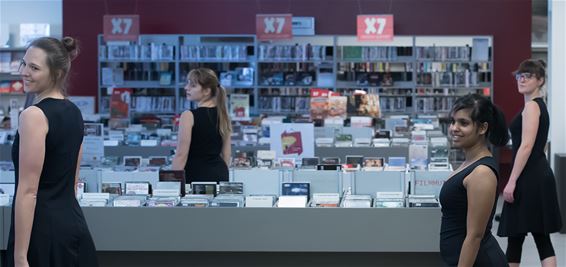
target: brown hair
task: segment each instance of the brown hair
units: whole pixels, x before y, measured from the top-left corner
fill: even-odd
[[[228,115],[227,108],[226,94],[225,90],[219,83],[217,76],[213,70],[206,68],[198,68],[190,71],[188,75],[188,82],[201,85],[203,89],[208,88],[211,90],[211,98],[215,98],[216,102],[216,107],[218,115],[218,129],[223,139],[231,134],[232,131],[230,119]]]
[[[34,40],[28,45],[28,49],[34,47],[42,50],[47,54],[46,63],[49,69],[51,81],[54,86],[60,88],[63,94],[67,95],[68,76],[71,66],[71,62],[78,54],[78,41],[71,37],[65,37],[61,40],[51,37],[41,37]]]
[[[538,79],[543,79],[543,83],[542,83],[541,87],[545,85],[546,79],[546,64],[543,60],[531,59],[527,59],[520,63],[520,64],[518,68],[513,74],[522,73],[529,73],[534,74],[537,78]]]

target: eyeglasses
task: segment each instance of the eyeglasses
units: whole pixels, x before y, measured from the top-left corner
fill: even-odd
[[[527,80],[528,80],[535,77],[535,75],[531,73],[516,73],[515,75],[515,79],[518,81],[522,79]]]

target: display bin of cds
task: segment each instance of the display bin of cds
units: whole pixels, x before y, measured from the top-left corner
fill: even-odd
[[[441,188],[443,184],[449,177],[451,171],[421,171],[417,170],[411,173],[412,177],[411,176],[412,185],[413,183],[411,195],[435,195],[438,199]]]
[[[101,179],[101,172],[100,170],[92,169],[87,169],[81,168],[79,172],[79,178],[80,182],[84,182],[85,184],[85,192],[91,192],[95,193],[100,191],[101,187],[102,180]]]
[[[8,144],[0,144],[0,161],[10,161],[11,159],[11,152],[12,146]]]
[[[0,183],[15,183],[15,172],[13,171],[0,171]]]
[[[4,251],[5,250],[7,249],[7,244],[8,238],[11,222],[11,215],[12,207],[0,207],[0,216],[3,216],[0,220],[1,226],[2,226],[2,230],[0,232],[0,240],[2,241],[0,245],[0,250]],[[0,253],[0,257],[4,257],[5,253]]]
[[[175,147],[165,146],[135,146],[122,145],[118,146],[104,146],[104,155],[107,156],[121,157],[128,156],[133,156],[131,155],[140,156],[146,158],[154,156],[170,156]]]
[[[303,170],[299,169],[293,173],[293,182],[305,182],[310,183],[310,198],[315,193],[342,193],[342,172],[329,170],[329,171]]]
[[[368,195],[375,196],[376,192],[405,192],[405,171],[359,171],[355,173],[353,181],[353,193],[359,195]]]
[[[315,155],[322,159],[326,157],[339,157],[344,164],[346,160],[346,156],[351,155],[361,155],[367,157],[382,157],[386,160],[390,157],[408,157],[409,151],[409,146],[394,146],[390,147],[315,147]]]
[[[272,169],[260,169],[256,168],[254,169],[233,169],[233,176],[231,179],[232,182],[240,182],[244,183],[244,195],[279,195],[281,188],[282,176],[282,172],[278,170]]]
[[[101,183],[121,183],[123,189],[125,182],[150,182],[150,183],[154,189],[159,181],[159,171],[120,171],[102,170],[100,176],[101,174]]]
[[[125,207],[119,208],[97,207],[82,207],[83,212],[98,251],[175,251],[260,252],[385,252],[396,253],[419,252],[438,253],[440,218],[440,210],[427,208],[413,209],[398,208],[384,209],[315,209],[293,208],[278,209],[272,208],[239,209],[221,208],[189,209],[180,207],[174,208],[147,208]],[[3,219],[2,232],[9,233],[11,207],[2,207]],[[5,249],[8,237],[4,234],[2,238],[2,249]],[[167,227],[155,227],[166,222]],[[211,238],[211,233],[222,239]],[[415,221],[419,221],[419,227],[415,227]],[[186,226],[189,221],[192,227]]]

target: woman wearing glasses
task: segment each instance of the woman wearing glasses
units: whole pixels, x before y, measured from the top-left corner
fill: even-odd
[[[498,236],[508,237],[507,258],[511,267],[519,266],[525,236],[529,233],[533,235],[542,265],[544,267],[556,267],[556,256],[548,234],[559,231],[562,223],[558,204],[554,176],[546,157],[544,149],[546,144],[549,128],[549,116],[546,105],[542,97],[542,88],[545,82],[545,62],[535,60],[525,60],[520,64],[515,76],[518,86],[518,91],[524,96],[525,104],[523,110],[511,121],[510,128],[512,137],[514,160],[512,171],[504,190],[503,195],[505,201],[498,230]]]

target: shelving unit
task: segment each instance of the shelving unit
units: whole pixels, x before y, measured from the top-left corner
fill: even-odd
[[[19,107],[23,107],[25,103],[25,94],[23,93],[23,89],[19,92],[15,92],[10,89],[13,82],[21,81],[21,77],[18,72],[19,61],[22,59],[25,53],[25,48],[0,48],[0,109],[6,117],[8,115],[8,111],[11,105]]]
[[[125,44],[124,48],[117,49],[99,39],[100,48],[99,72],[105,67],[128,69],[131,75],[126,75],[120,84],[103,84],[100,76],[99,93],[99,110],[105,113],[109,101],[103,99],[109,96],[104,88],[117,87],[135,88],[134,95],[144,95],[157,88],[162,96],[175,97],[175,106],[171,115],[179,114],[192,106],[185,98],[186,75],[192,68],[207,67],[215,70],[228,93],[250,94],[250,112],[253,117],[260,114],[281,115],[308,113],[310,108],[309,89],[316,88],[329,89],[347,96],[359,89],[380,96],[381,114],[388,115],[404,114],[413,115],[426,113],[445,114],[458,96],[474,92],[491,96],[493,92],[492,74],[493,70],[492,37],[485,36],[396,36],[392,42],[358,42],[356,36],[319,35],[313,36],[297,36],[290,40],[279,40],[266,42],[256,40],[255,35],[141,35],[138,44]],[[154,73],[151,82],[131,78],[132,67],[139,77],[139,69]],[[170,73],[171,83],[164,82],[161,76],[164,71]],[[161,57],[165,48],[167,59]]]

